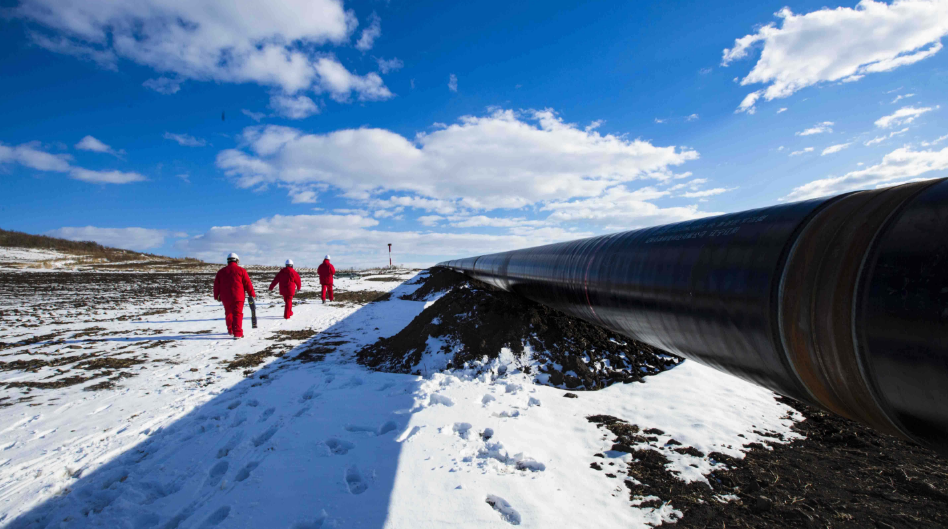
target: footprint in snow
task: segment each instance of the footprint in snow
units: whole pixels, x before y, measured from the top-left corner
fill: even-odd
[[[368,487],[361,473],[357,467],[354,465],[347,468],[345,475],[345,479],[349,492],[354,495],[360,494],[366,491]]]
[[[486,498],[486,502],[497,512],[498,512],[505,521],[512,525],[520,525],[521,521],[521,515],[504,499],[495,495],[488,495]]]
[[[534,397],[530,397],[528,402],[528,406],[541,406],[541,401],[538,399]]]
[[[315,391],[315,386],[312,386],[302,395],[299,402],[302,403],[304,402],[320,396],[320,394]]]
[[[298,418],[302,416],[306,413],[311,410],[312,406],[304,406],[294,414],[294,418]]]
[[[363,381],[360,377],[356,376],[352,376],[349,380],[342,385],[339,389],[359,387],[359,386],[363,385]]]
[[[226,442],[224,446],[220,448],[217,454],[218,459],[225,457],[239,444],[243,436],[243,432],[237,432]]]
[[[259,405],[259,401],[255,399],[252,399],[247,401],[247,406],[253,407],[257,407]]]
[[[326,440],[324,444],[328,447],[332,454],[337,455],[342,455],[347,454],[349,450],[353,449],[356,446],[351,442],[335,438],[331,438]]]
[[[481,401],[483,406],[487,406],[492,403],[496,401],[496,399],[493,395],[487,394],[485,394],[482,399]]]
[[[203,528],[208,528],[217,526],[226,519],[229,515],[231,507],[225,506],[218,509],[206,518],[204,522],[201,526]]]
[[[240,406],[241,405],[241,401],[239,400],[235,400],[227,406],[228,411],[229,410],[233,410]]]
[[[214,465],[210,471],[209,471],[207,480],[205,484],[207,486],[213,487],[218,485],[229,467],[228,461],[224,460]]]
[[[271,439],[279,429],[281,425],[273,425],[265,431],[253,439],[253,443],[254,447],[258,447]]]
[[[389,382],[382,385],[382,386],[377,389],[377,391],[384,391],[391,388],[395,386],[395,384],[391,382]]]
[[[231,428],[237,427],[243,424],[247,419],[247,414],[245,410],[239,410],[235,415],[233,422],[231,424]]]
[[[270,407],[265,410],[261,415],[258,422],[264,422],[268,420],[273,414],[275,411],[275,407]]]
[[[360,432],[373,434],[377,436],[381,436],[391,431],[395,430],[398,426],[396,422],[392,421],[388,421],[377,427],[358,425],[349,425],[345,426],[345,430],[358,433]]]
[[[322,513],[316,519],[299,521],[292,525],[290,529],[320,529],[322,528],[327,517],[326,511],[322,511]]]
[[[253,470],[259,466],[259,462],[250,462],[236,474],[235,478],[234,478],[236,482],[241,482],[245,480],[249,477]]]

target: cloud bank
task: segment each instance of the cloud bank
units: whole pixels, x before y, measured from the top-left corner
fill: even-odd
[[[890,4],[868,0],[862,0],[854,7],[825,8],[802,15],[795,14],[787,7],[774,14],[782,20],[780,27],[772,23],[736,40],[734,46],[723,51],[722,67],[747,57],[756,45],[762,48],[759,59],[749,74],[741,80],[741,85],[766,84],[766,88],[747,94],[736,111],[753,113],[759,97],[768,101],[787,97],[801,89],[826,82],[851,82],[873,73],[888,71],[918,62],[934,55],[942,49],[941,39],[948,34],[948,3],[941,0],[897,0]]]

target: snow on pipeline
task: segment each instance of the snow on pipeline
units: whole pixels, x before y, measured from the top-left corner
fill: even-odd
[[[17,272],[1,274],[0,335],[0,526],[13,528],[74,527],[144,528],[237,527],[317,528],[342,527],[646,527],[674,521],[682,515],[672,503],[644,492],[631,467],[642,450],[662,453],[668,472],[684,482],[705,481],[720,464],[710,453],[740,458],[748,445],[792,438],[796,411],[776,400],[773,393],[689,361],[634,382],[574,393],[536,382],[536,376],[508,355],[426,375],[374,372],[356,362],[356,352],[400,332],[433,301],[410,298],[424,276],[403,272],[337,279],[337,290],[353,301],[325,304],[304,295],[291,320],[282,319],[282,299],[262,292],[257,303],[259,329],[244,328],[248,338],[235,342],[226,335],[221,307],[211,300],[208,279],[156,274],[122,275],[114,285],[109,274],[87,274],[63,287],[49,289],[36,284],[54,276]],[[303,277],[304,294],[315,288],[312,277]],[[259,293],[267,285],[254,276]]]

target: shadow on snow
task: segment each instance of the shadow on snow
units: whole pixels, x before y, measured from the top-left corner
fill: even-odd
[[[380,336],[375,321],[387,320],[390,334],[400,331],[426,304],[401,300],[397,297],[418,287],[404,283],[394,290],[391,300],[365,305],[276,361],[217,395],[166,427],[138,432],[141,441],[98,469],[72,482],[67,489],[9,522],[9,528],[78,527],[176,528],[225,526],[290,528],[347,527],[381,528],[386,520],[404,434],[413,411],[414,393],[423,380],[415,376],[370,372],[353,362],[351,353]],[[328,340],[338,345],[343,340],[349,341],[320,362],[302,363],[293,357]],[[180,339],[201,339],[191,335]]]

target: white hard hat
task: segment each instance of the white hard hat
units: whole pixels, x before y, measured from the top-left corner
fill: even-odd
[[[294,263],[293,262],[291,259],[287,259],[285,263],[285,266],[293,266]]]
[[[330,260],[330,255],[326,254],[328,255],[325,255],[324,260]]]
[[[233,252],[227,256],[227,260],[229,261],[233,260],[235,261],[239,260],[239,258],[237,254]]]

